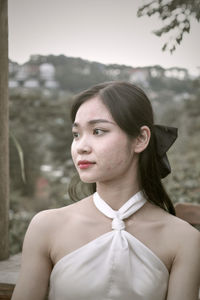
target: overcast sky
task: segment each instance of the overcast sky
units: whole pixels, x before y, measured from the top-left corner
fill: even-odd
[[[105,63],[113,63],[129,65],[135,67],[139,66],[160,65],[166,68],[177,66],[187,68],[192,74],[197,73],[197,68],[200,64],[199,53],[200,55],[200,24],[193,20],[190,35],[186,34],[182,43],[177,49],[173,55],[161,51],[162,46],[166,38],[159,38],[154,35],[152,31],[159,28],[160,22],[156,16],[151,18],[147,17],[137,18],[136,14],[138,7],[144,2],[141,0],[9,0],[9,59],[22,63],[28,60],[31,54],[39,54],[44,55],[53,54],[57,55],[61,54]]]

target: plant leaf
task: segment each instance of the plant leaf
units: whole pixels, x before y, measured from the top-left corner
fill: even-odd
[[[24,158],[23,151],[19,143],[14,135],[10,132],[10,134],[11,138],[12,138],[17,150],[19,156],[21,169],[21,173],[22,179],[25,184],[26,180],[25,173],[24,162]]]

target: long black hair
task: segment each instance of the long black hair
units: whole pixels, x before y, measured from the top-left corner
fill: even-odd
[[[158,159],[156,151],[156,140],[154,132],[154,122],[152,106],[146,94],[138,87],[132,83],[121,81],[115,81],[111,82],[108,82],[96,85],[82,92],[75,97],[71,111],[71,120],[74,122],[79,107],[86,101],[98,95],[102,102],[107,107],[116,123],[129,137],[136,138],[140,133],[140,128],[144,125],[148,126],[151,132],[151,135],[149,143],[147,147],[139,156],[139,164],[140,180],[141,186],[149,202],[153,203],[174,215],[175,215],[175,210],[173,204],[163,186],[161,180],[161,173],[159,169]],[[72,199],[77,198],[76,187],[77,181],[72,180],[72,183],[69,187],[69,194]],[[96,192],[96,183],[87,184],[91,193]]]

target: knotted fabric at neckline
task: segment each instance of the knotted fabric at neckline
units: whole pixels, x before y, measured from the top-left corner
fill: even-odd
[[[133,196],[118,210],[114,210],[101,198],[97,192],[94,193],[93,198],[94,203],[98,210],[100,211],[106,216],[112,219],[113,219],[112,224],[112,229],[117,230],[124,230],[125,228],[125,224],[123,220],[127,218],[133,214],[143,206],[146,202],[146,200],[142,191],[140,191]]]

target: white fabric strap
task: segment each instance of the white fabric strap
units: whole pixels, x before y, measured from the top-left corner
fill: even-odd
[[[133,196],[118,210],[114,210],[101,198],[97,192],[94,193],[93,198],[94,203],[98,210],[102,212],[103,214],[112,219],[113,219],[112,224],[112,229],[117,230],[124,230],[125,228],[125,224],[123,220],[129,217],[130,216],[142,207],[146,202],[146,200],[144,196],[142,191],[140,191]]]

